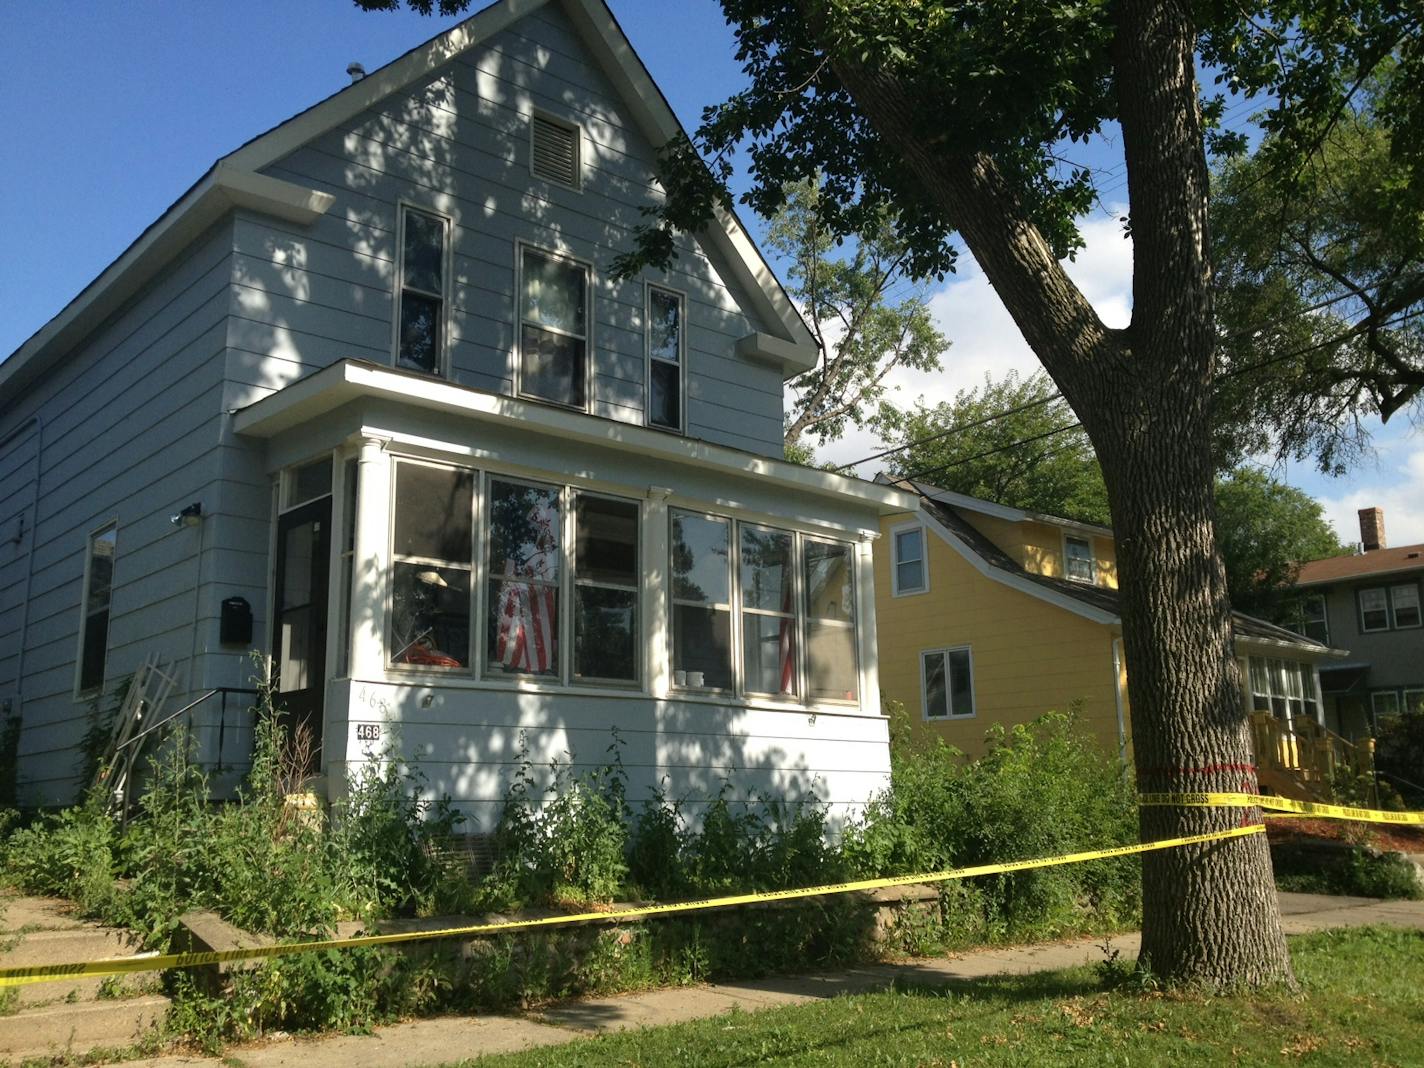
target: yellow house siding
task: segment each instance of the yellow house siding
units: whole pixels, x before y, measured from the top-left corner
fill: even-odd
[[[1064,577],[1064,527],[1033,520],[1015,522],[964,509],[959,514],[1027,571],[1053,577]],[[1113,588],[1118,586],[1115,547],[1112,537],[1077,534],[1089,538],[1093,549],[1098,585]]]
[[[983,736],[991,725],[1025,722],[1053,709],[1066,710],[1076,700],[1082,700],[1081,719],[1108,753],[1118,752],[1118,730],[1112,654],[1112,627],[1086,619],[983,576],[955,550],[929,529],[925,539],[930,591],[921,595],[891,596],[891,528],[911,517],[903,514],[882,520],[882,537],[875,544],[878,647],[882,691],[887,699],[901,701],[921,728],[936,731],[951,744],[973,755],[983,752]],[[920,655],[923,651],[961,646],[971,648],[975,713],[973,718],[925,722],[921,689]]]

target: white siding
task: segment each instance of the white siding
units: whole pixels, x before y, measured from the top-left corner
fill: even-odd
[[[595,265],[592,413],[609,418],[641,423],[644,404],[643,280],[613,285],[606,276],[615,256],[628,249],[642,209],[660,196],[651,181],[656,154],[621,109],[611,86],[582,48],[562,13],[552,6],[528,17],[409,91],[394,95],[341,129],[329,132],[267,169],[270,174],[336,195],[335,207],[306,234],[256,218],[240,218],[236,227],[237,306],[230,374],[256,398],[346,355],[389,364],[398,200],[405,199],[437,209],[453,219],[454,282],[450,350],[452,378],[461,384],[508,394],[513,388],[516,238],[563,251]],[[734,341],[761,326],[740,309],[746,304],[693,242],[683,242],[684,251],[671,273],[654,279],[688,293],[687,427],[691,436],[778,457],[781,451],[782,393],[779,371],[735,356]],[[536,107],[583,126],[585,167],[580,191],[532,178],[529,169],[528,115]]]
[[[152,651],[176,665],[186,685],[191,667],[194,619],[208,608],[193,593],[200,536],[217,533],[203,528],[175,529],[167,517],[196,499],[213,508],[231,269],[231,226],[213,228],[126,307],[52,367],[0,413],[0,436],[37,414],[44,423],[37,516],[31,508],[37,435],[28,431],[0,453],[0,526],[13,534],[0,543],[0,695],[19,695],[23,720],[19,751],[20,798],[26,803],[53,804],[73,797],[78,744],[88,726],[89,704],[73,698],[87,535],[110,518],[118,521],[107,677],[109,687]],[[31,590],[24,636],[24,681],[17,680],[25,583]],[[26,536],[17,542],[12,538],[20,514],[26,514]]]

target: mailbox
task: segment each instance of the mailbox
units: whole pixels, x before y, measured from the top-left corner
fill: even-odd
[[[222,644],[237,644],[250,645],[253,637],[253,616],[251,606],[244,597],[232,597],[224,600],[221,605],[220,626],[220,640]]]

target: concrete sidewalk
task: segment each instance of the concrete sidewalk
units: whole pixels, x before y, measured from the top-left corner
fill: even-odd
[[[735,1008],[748,1011],[886,989],[899,983],[932,985],[999,974],[1021,974],[1065,968],[1103,960],[1102,941],[1087,939],[1014,948],[997,948],[903,964],[873,965],[830,973],[661,990],[560,1003],[529,1016],[438,1017],[380,1028],[372,1035],[287,1040],[230,1049],[224,1059],[170,1057],[124,1062],[131,1068],[350,1068],[354,1065],[373,1068],[446,1063],[475,1056],[566,1043],[597,1032],[671,1024],[718,1015]],[[1280,895],[1285,930],[1289,934],[1376,924],[1424,930],[1424,903],[1285,893]],[[1138,934],[1115,936],[1110,945],[1130,960],[1139,950]]]

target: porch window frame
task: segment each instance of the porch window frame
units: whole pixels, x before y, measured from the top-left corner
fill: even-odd
[[[930,577],[929,573],[926,528],[923,523],[916,521],[908,521],[892,526],[889,531],[892,597],[916,596],[929,593],[930,588]],[[921,580],[920,586],[905,587],[900,580],[900,568],[899,535],[912,531],[919,531]]]
[[[472,639],[477,645],[476,677],[485,682],[524,688],[534,685],[570,687],[572,657],[569,642],[571,631],[570,613],[573,560],[572,530],[569,503],[572,490],[568,484],[551,481],[534,476],[483,469],[476,471],[476,484],[483,518],[477,529],[477,568],[484,568],[477,601],[478,623],[472,630]],[[556,489],[559,512],[559,575],[557,581],[533,580],[539,586],[554,588],[556,593],[556,618],[557,667],[553,675],[527,672],[494,672],[490,663],[489,602],[491,583],[509,581],[494,572],[491,554],[493,550],[492,505],[493,485],[496,481],[538,489]]]
[[[975,670],[973,666],[972,644],[963,644],[920,650],[919,662],[922,720],[928,723],[963,721],[977,718],[977,700],[974,686]],[[968,689],[970,711],[966,713],[955,713],[953,709],[953,680],[951,654],[964,652],[968,665],[969,682]],[[931,657],[942,657],[946,683],[945,715],[931,715],[929,705],[928,668]]]
[[[386,671],[402,677],[429,674],[445,678],[477,678],[475,645],[478,631],[474,614],[477,610],[478,559],[475,555],[481,523],[480,471],[455,462],[399,454],[391,455],[388,502],[385,598],[382,659]],[[395,572],[397,565],[405,563],[427,564],[433,567],[467,571],[470,575],[469,609],[471,613],[466,653],[467,665],[456,667],[427,664],[401,663],[393,659],[396,652],[395,625]],[[471,527],[471,559],[465,564],[428,557],[414,556],[397,552],[396,543],[398,486],[401,465],[407,465],[467,472],[473,476]]]
[[[667,508],[668,583],[666,592],[669,693],[677,697],[722,696],[779,707],[857,709],[864,705],[861,653],[863,597],[857,544],[853,539],[825,531],[812,531],[776,523],[775,517],[745,516],[673,504]],[[744,655],[744,613],[781,619],[782,613],[744,608],[741,572],[741,531],[744,526],[788,534],[792,540],[792,588],[794,625],[796,694],[768,693],[747,688]],[[806,602],[804,571],[804,540],[809,539],[848,546],[854,610],[849,624],[855,656],[856,697],[852,700],[811,697],[808,691],[808,651],[806,645],[809,608]],[[670,558],[674,543],[673,524],[678,514],[727,523],[729,531],[729,602],[695,602],[674,597]],[[675,607],[679,604],[729,609],[729,648],[732,688],[678,686],[674,680],[676,644]]]
[[[594,359],[596,326],[594,289],[597,276],[594,262],[523,238],[515,240],[515,280],[513,330],[513,372],[514,394],[519,399],[571,411],[590,413],[593,408]],[[523,334],[526,323],[524,308],[525,256],[530,252],[552,260],[573,264],[584,272],[584,313],[585,333],[581,335],[530,322],[531,328],[583,342],[583,405],[578,405],[549,399],[525,391],[523,361],[524,357]]]
[[[689,303],[685,292],[665,284],[646,281],[644,288],[644,325],[645,373],[644,424],[650,428],[685,436],[687,424],[687,309]],[[676,362],[654,355],[652,351],[652,318],[653,296],[655,291],[672,296],[677,301],[679,309],[678,354]],[[677,398],[679,419],[676,427],[654,422],[652,416],[653,370],[655,363],[673,364],[678,370]]]
[[[393,369],[447,380],[451,379],[450,345],[454,255],[453,251],[455,223],[451,215],[421,201],[400,196],[397,200],[397,221],[392,318],[391,363]],[[416,212],[438,220],[442,224],[441,277],[442,293],[437,293],[407,285],[405,245],[408,212]],[[440,301],[440,311],[436,334],[436,365],[429,371],[401,365],[401,327],[403,300],[407,288],[415,295]]]
[[[567,597],[568,637],[560,640],[566,644],[568,655],[568,671],[565,685],[621,690],[642,689],[645,672],[647,638],[644,602],[646,587],[641,582],[630,587],[579,577],[577,554],[578,520],[578,501],[582,496],[634,505],[636,509],[635,527],[634,564],[635,575],[641,577],[644,573],[644,502],[631,496],[573,486],[567,486],[570,533],[565,561],[570,591]],[[634,647],[634,670],[632,679],[621,679],[607,676],[577,675],[574,657],[577,589],[584,588],[615,590],[633,593]]]
[[[73,699],[77,701],[89,699],[101,693],[108,676],[108,665],[112,634],[114,578],[116,573],[118,518],[114,516],[94,528],[86,535],[74,677]],[[111,531],[113,535],[114,553],[111,569],[103,637],[104,653],[98,681],[84,685],[84,667],[85,655],[88,650],[88,627],[90,618],[98,613],[90,603],[95,543]]]

